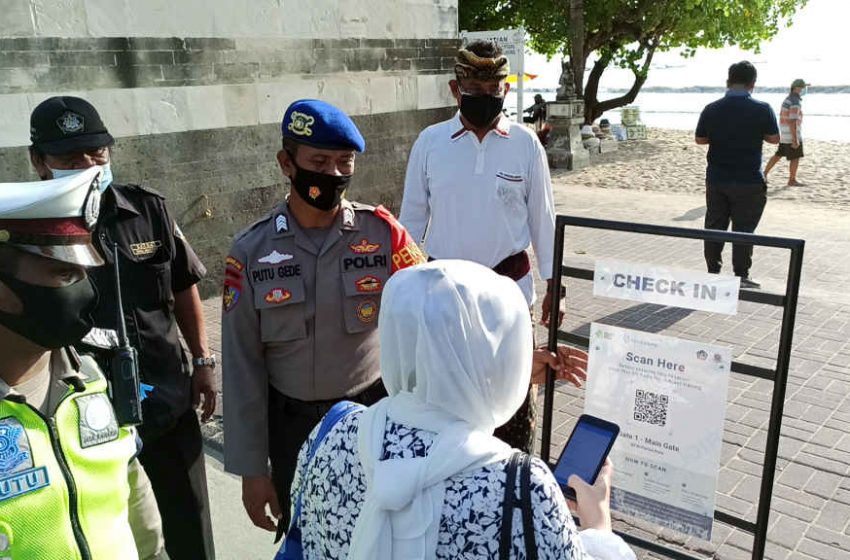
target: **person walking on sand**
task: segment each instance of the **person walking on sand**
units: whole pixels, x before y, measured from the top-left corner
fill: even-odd
[[[803,148],[802,128],[803,114],[800,100],[809,84],[798,78],[792,82],[790,92],[782,104],[779,119],[780,141],[777,151],[770,159],[765,168],[764,175],[766,180],[769,173],[783,156],[789,161],[789,173],[788,186],[806,186],[796,180],[800,159],[804,157]]]
[[[766,203],[766,184],[760,168],[762,159],[762,143],[779,144],[780,137],[774,112],[768,104],[751,98],[757,75],[756,68],[747,60],[731,65],[728,72],[727,91],[724,97],[706,106],[700,116],[695,133],[695,142],[700,145],[708,145],[706,180],[706,205],[705,228],[726,231],[731,223],[733,231],[751,233],[755,231]],[[752,262],[752,245],[734,244],[732,257],[734,274],[741,278],[741,288],[757,289],[761,286],[748,276]],[[705,241],[704,253],[709,273],[719,273],[721,269],[723,243]]]

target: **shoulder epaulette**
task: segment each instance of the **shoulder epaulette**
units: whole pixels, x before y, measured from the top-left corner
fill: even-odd
[[[352,208],[356,211],[363,211],[372,213],[376,210],[376,206],[371,205],[358,202],[350,201]]]
[[[143,194],[152,195],[156,197],[164,200],[166,198],[164,194],[151,187],[146,186],[137,184],[126,184],[124,185],[114,185],[118,187],[122,187],[127,190],[131,192]]]
[[[259,226],[269,221],[272,217],[274,213],[269,213],[258,219],[246,227],[235,234],[233,238],[234,242],[238,241],[249,233],[254,230]]]
[[[84,378],[85,382],[90,383],[104,377],[103,373],[94,358],[86,353],[79,356],[80,362],[80,368],[79,372]]]

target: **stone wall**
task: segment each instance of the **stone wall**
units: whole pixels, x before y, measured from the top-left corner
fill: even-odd
[[[274,157],[280,145],[279,121],[286,106],[295,99],[314,96],[338,105],[351,114],[367,139],[367,152],[358,158],[357,173],[349,194],[355,199],[398,209],[407,155],[414,139],[424,127],[450,116],[452,103],[447,86],[457,45],[457,0],[180,0],[0,0],[0,151],[0,181],[34,180],[26,150],[29,140],[29,112],[45,98],[59,94],[80,95],[95,104],[117,141],[113,156],[116,181],[145,183],[166,194],[171,211],[212,273],[201,286],[206,295],[218,289],[222,263],[233,233],[254,221],[285,194]]]

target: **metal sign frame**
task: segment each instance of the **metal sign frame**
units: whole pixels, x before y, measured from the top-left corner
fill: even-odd
[[[755,522],[721,511],[715,511],[714,520],[753,534],[752,560],[763,560],[766,542],[789,368],[805,242],[802,240],[714,230],[696,229],[605,220],[559,215],[556,220],[556,232],[553,267],[553,293],[560,293],[564,277],[593,281],[594,270],[563,266],[566,226],[660,236],[778,248],[790,251],[785,293],[778,294],[742,289],[739,295],[739,300],[783,308],[775,370],[740,362],[733,361],[731,371],[739,374],[773,381],[773,389],[760,491]],[[542,432],[541,458],[549,464],[555,384],[554,372],[548,368],[545,392]],[[645,550],[676,560],[704,560],[704,558],[636,536],[617,532],[629,543]],[[554,352],[559,340],[589,348],[589,338],[560,330],[556,321],[552,321],[549,331],[548,348]],[[558,317],[560,303],[557,297],[553,299],[550,317]]]

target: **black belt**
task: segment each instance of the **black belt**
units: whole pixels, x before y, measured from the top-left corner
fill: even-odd
[[[312,417],[320,420],[338,402],[346,400],[369,406],[388,395],[382,381],[379,379],[362,391],[352,396],[329,400],[305,401],[286,396],[270,386],[269,402],[271,406],[279,407],[287,413],[299,416]]]
[[[531,270],[531,264],[527,251],[524,250],[506,258],[491,269],[499,275],[508,277],[515,281],[518,281],[527,275]],[[429,256],[428,261],[438,260]]]

